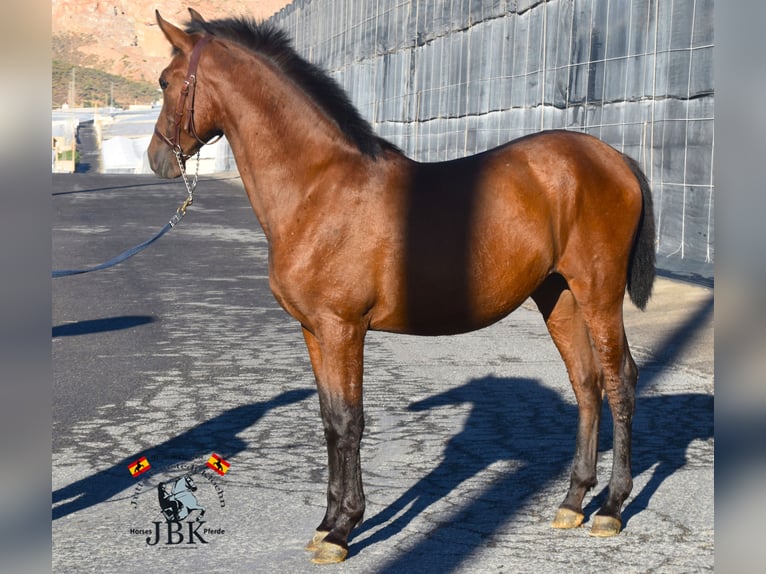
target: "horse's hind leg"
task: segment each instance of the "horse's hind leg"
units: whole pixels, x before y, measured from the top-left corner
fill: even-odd
[[[635,363],[630,353],[620,316],[619,334],[615,333],[616,326],[601,334],[601,325],[594,328],[599,345],[598,349],[605,372],[604,384],[613,419],[613,462],[608,497],[594,519],[590,535],[603,537],[617,535],[622,528],[621,515],[622,506],[633,487],[631,465],[632,421],[635,408],[635,393],[638,371]]]
[[[589,332],[578,304],[564,279],[558,275],[551,275],[532,296],[543,316],[551,336],[563,359],[578,403],[579,415],[575,454],[570,475],[570,486],[552,524],[553,528],[575,528],[583,522],[582,502],[587,491],[596,485],[596,463],[599,427],[602,399],[602,387],[601,372]]]
[[[579,289],[580,285],[571,284],[572,291],[579,304],[591,336],[603,376],[603,386],[613,418],[613,464],[607,499],[595,517],[591,529],[591,536],[612,536],[618,534],[622,528],[621,515],[622,505],[632,490],[631,456],[632,422],[635,406],[635,392],[638,370],[629,350],[624,328],[622,312],[624,289],[591,289],[587,291]]]

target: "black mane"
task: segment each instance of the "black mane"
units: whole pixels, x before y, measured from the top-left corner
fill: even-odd
[[[397,149],[394,145],[376,135],[371,126],[359,113],[339,84],[317,66],[303,59],[295,52],[286,33],[271,24],[244,17],[235,17],[204,22],[192,21],[187,28],[187,33],[205,33],[235,42],[248,49],[270,60],[299,87],[303,90],[306,95],[336,123],[344,135],[364,154],[375,157],[384,149]]]

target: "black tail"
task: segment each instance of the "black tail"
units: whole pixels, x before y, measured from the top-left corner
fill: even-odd
[[[651,295],[655,276],[655,226],[652,195],[648,180],[636,161],[624,154],[624,159],[632,171],[639,183],[643,200],[643,206],[639,225],[630,256],[627,281],[627,289],[631,300],[639,309],[644,310]]]

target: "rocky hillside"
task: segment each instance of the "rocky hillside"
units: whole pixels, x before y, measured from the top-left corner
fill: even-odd
[[[62,94],[70,95],[71,69],[76,67],[75,76],[87,77],[103,74],[103,85],[97,89],[102,93],[113,91],[116,83],[121,90],[124,84],[133,90],[121,96],[123,102],[149,103],[142,94],[152,94],[159,74],[168,61],[169,47],[156,23],[155,9],[172,22],[180,24],[188,20],[187,6],[193,7],[207,19],[245,14],[257,18],[267,18],[290,2],[286,0],[192,0],[185,2],[162,0],[111,0],[107,2],[88,0],[52,0],[52,58],[55,70],[61,72],[53,78],[54,106],[62,104]],[[87,98],[77,87],[75,105],[81,105]],[[131,81],[123,84],[122,79]]]

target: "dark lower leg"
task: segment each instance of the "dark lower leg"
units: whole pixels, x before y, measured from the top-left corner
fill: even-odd
[[[614,454],[611,479],[609,485],[609,491],[607,500],[597,514],[604,516],[610,516],[620,520],[622,505],[632,490],[631,459],[631,434],[630,423],[623,422],[614,424]]]
[[[581,387],[578,395],[579,417],[576,447],[570,477],[570,486],[552,524],[553,528],[573,528],[579,526],[584,518],[582,506],[585,494],[597,484],[596,469],[600,416],[601,396],[595,383],[588,388],[592,391],[586,394]]]
[[[607,500],[597,514],[591,532],[594,536],[612,536],[618,534],[622,526],[621,517],[622,505],[631,492],[633,484],[631,466],[632,421],[635,408],[635,389],[637,377],[637,370],[627,346],[627,342],[623,339],[623,354],[618,376],[608,379],[605,386],[613,418],[613,427],[614,431],[612,475],[610,480]]]
[[[326,512],[320,524],[317,528],[317,532],[329,532],[334,527],[339,511],[340,502],[342,495],[342,488],[340,462],[338,450],[335,445],[337,439],[328,435],[327,430],[325,434],[328,456],[328,476],[327,503]]]
[[[328,459],[330,471],[327,500],[327,510],[324,518],[317,529],[317,533],[307,548],[315,552],[314,561],[320,563],[341,561],[345,558],[348,548],[348,538],[352,530],[362,519],[365,508],[365,499],[362,486],[360,456],[360,443],[364,425],[364,420],[361,408],[344,406],[339,414],[336,410],[327,416],[323,415],[328,452]]]
[[[585,494],[597,484],[596,469],[596,460],[598,444],[601,400],[596,399],[586,408],[581,408],[578,429],[575,455],[573,461],[570,477],[570,486],[561,507],[582,513],[582,505]]]
[[[362,486],[360,456],[360,444],[364,426],[364,420],[361,407],[345,407],[346,412],[336,419],[335,425],[326,431],[328,455],[331,467],[335,469],[328,487],[328,509],[325,517],[319,529],[331,532],[325,540],[347,547],[347,540],[351,531],[362,519],[365,507],[365,499]]]

